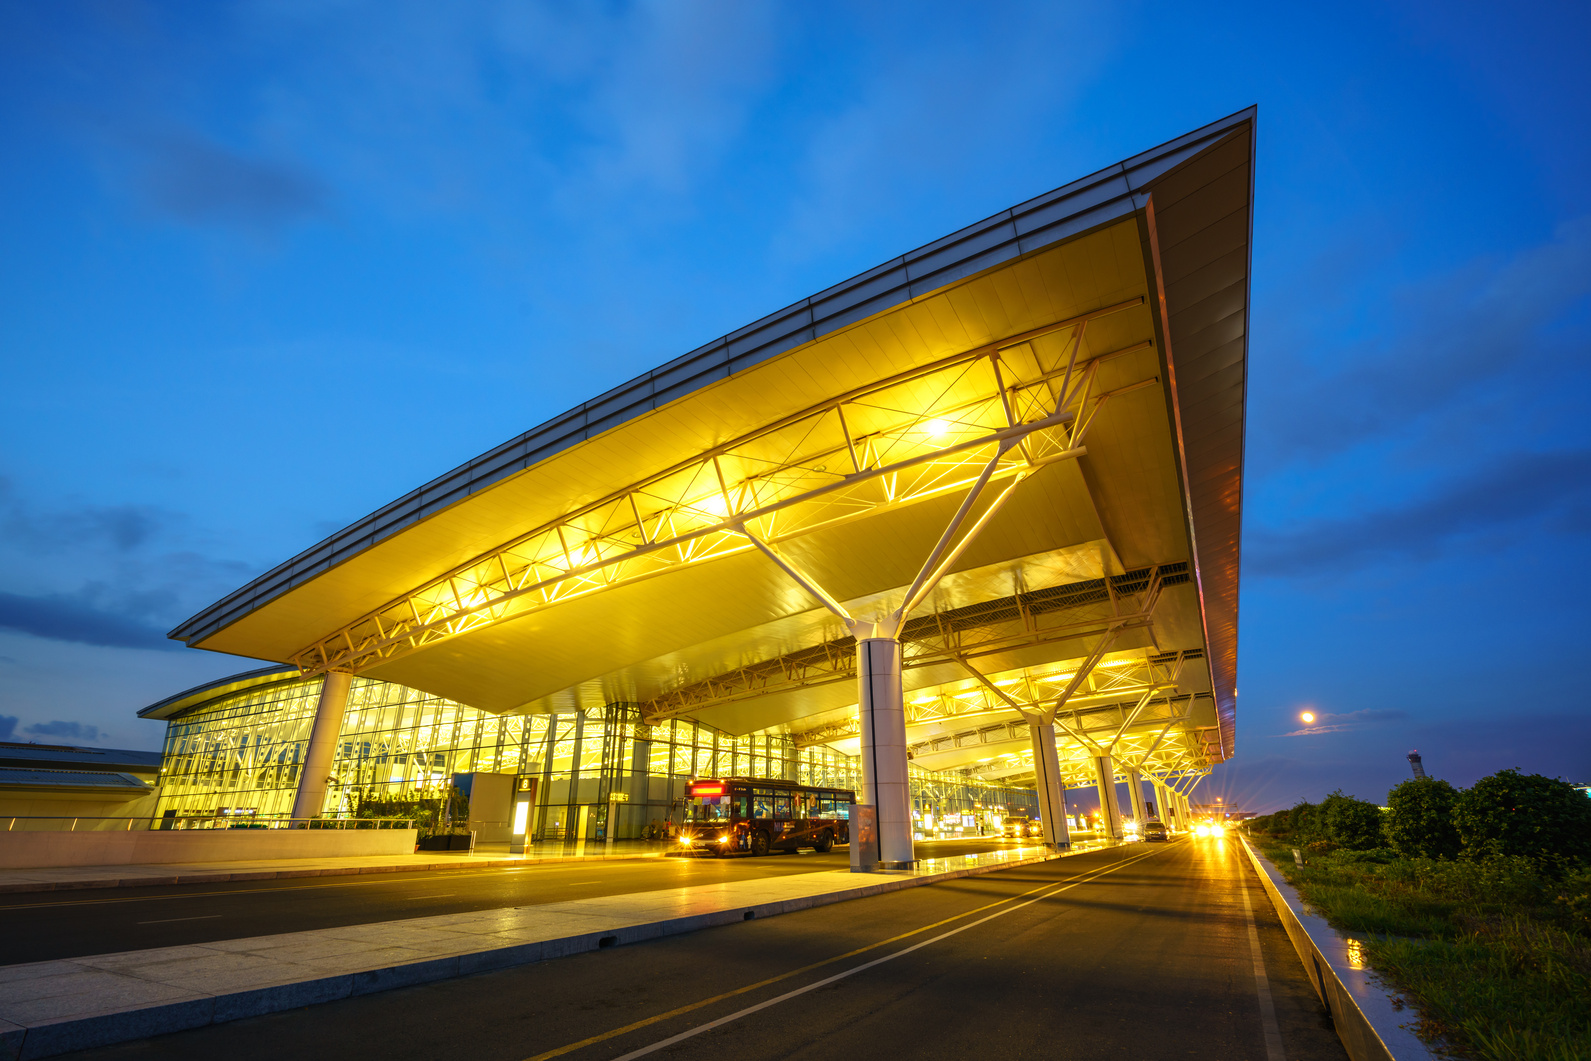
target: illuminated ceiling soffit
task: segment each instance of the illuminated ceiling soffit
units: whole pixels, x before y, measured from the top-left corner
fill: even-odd
[[[750,550],[749,534],[773,545],[935,497],[965,491],[990,464],[991,454],[1009,435],[1024,441],[994,458],[993,482],[1019,476],[1076,454],[1088,429],[1112,397],[1159,383],[1156,376],[1102,394],[1092,385],[1100,364],[1146,344],[1079,358],[1087,321],[1141,305],[1137,299],[952,358],[845,395],[709,451],[504,545],[301,649],[292,660],[308,675],[330,668],[359,670],[542,608]],[[1050,358],[1036,339],[1064,330],[1068,338]],[[1045,423],[1054,428],[1032,432],[1023,425]]]

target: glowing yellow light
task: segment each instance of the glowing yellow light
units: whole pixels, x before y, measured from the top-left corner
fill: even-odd
[[[691,504],[693,508],[718,516],[726,516],[728,512],[728,505],[726,500],[720,492],[706,496]]]
[[[931,437],[937,438],[949,432],[951,426],[947,421],[937,418],[926,421],[923,425],[922,430]]]
[[[1308,724],[1313,724],[1316,720],[1316,715],[1311,711],[1305,711],[1301,713],[1300,717],[1303,723]]]

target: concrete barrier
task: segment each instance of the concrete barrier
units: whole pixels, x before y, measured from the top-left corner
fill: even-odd
[[[417,830],[397,829],[225,829],[113,832],[0,832],[0,869],[17,869],[80,866],[119,866],[139,864],[227,862],[231,861],[409,854],[415,850]]]
[[[1352,1061],[1436,1061],[1437,1057],[1407,1026],[1418,1020],[1418,1012],[1412,1006],[1395,1007],[1391,993],[1377,982],[1364,964],[1359,942],[1338,933],[1327,921],[1311,913],[1275,866],[1244,837],[1242,843],[1302,962],[1308,978],[1331,1013],[1337,1033]]]

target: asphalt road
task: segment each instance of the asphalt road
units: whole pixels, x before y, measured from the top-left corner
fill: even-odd
[[[544,864],[514,869],[380,874],[85,891],[76,893],[22,893],[0,896],[0,965],[21,963],[429,916],[438,914],[551,903],[583,898],[849,868],[847,848],[820,856],[811,852],[732,859],[669,858],[626,861]],[[922,846],[923,857],[940,857],[999,848],[998,840],[940,841]]]
[[[1215,1059],[1231,1061],[1342,1061],[1345,1056],[1277,919],[1234,841],[1186,838],[1167,845],[1135,845],[518,968],[359,998],[72,1055],[99,1060],[277,1061],[280,1057],[336,1057],[341,1061],[460,1058],[476,1061],[610,1061],[633,1058],[838,1061],[873,1055],[889,1059]]]

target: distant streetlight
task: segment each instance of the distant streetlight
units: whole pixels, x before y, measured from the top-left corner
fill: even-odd
[[[1316,715],[1311,711],[1305,711],[1301,713],[1300,718],[1305,725],[1312,724],[1316,721]]]

